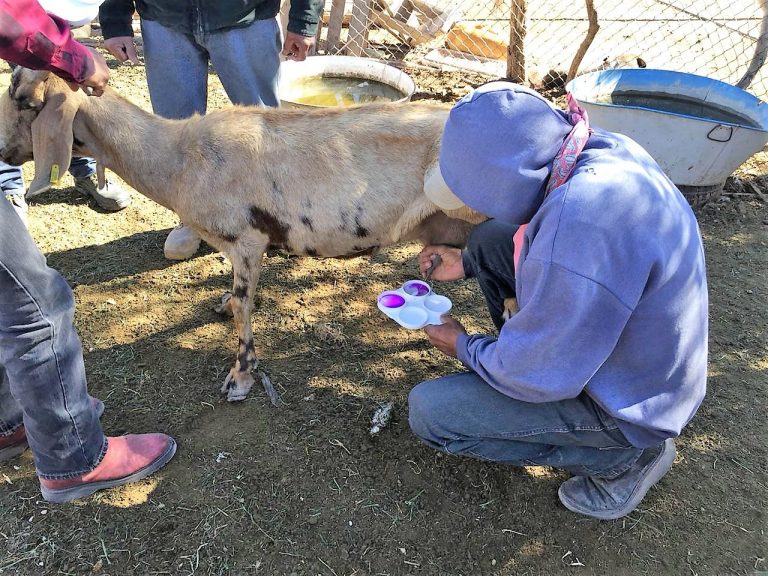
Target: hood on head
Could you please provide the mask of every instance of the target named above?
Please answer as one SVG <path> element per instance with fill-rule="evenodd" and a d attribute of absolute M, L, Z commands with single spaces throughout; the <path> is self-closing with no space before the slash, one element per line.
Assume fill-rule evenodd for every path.
<path fill-rule="evenodd" d="M 469 207 L 487 216 L 515 224 L 528 223 L 543 201 L 545 187 L 554 158 L 572 127 L 565 115 L 535 91 L 510 82 L 493 82 L 479 88 L 460 100 L 451 111 L 443 133 L 439 162 L 442 175 L 449 189 Z"/>

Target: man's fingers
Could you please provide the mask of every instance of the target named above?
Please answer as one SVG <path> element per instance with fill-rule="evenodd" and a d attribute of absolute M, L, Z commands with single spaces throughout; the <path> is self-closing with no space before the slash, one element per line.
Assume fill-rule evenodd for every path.
<path fill-rule="evenodd" d="M 137 65 L 140 63 L 136 50 L 135 45 L 132 43 L 125 46 L 124 49 L 126 58 L 125 62 L 130 64 Z"/>
<path fill-rule="evenodd" d="M 298 45 L 294 55 L 293 59 L 297 61 L 303 61 L 306 59 L 308 51 L 308 46 L 304 45 Z"/>
<path fill-rule="evenodd" d="M 133 37 L 126 36 L 124 37 L 118 37 L 107 39 L 104 43 L 105 48 L 107 49 L 112 56 L 122 63 L 135 64 L 139 64 L 140 63 L 138 58 Z"/>

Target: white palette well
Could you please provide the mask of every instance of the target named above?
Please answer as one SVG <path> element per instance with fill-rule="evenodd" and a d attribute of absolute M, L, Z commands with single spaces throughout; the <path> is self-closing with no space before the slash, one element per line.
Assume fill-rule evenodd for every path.
<path fill-rule="evenodd" d="M 377 298 L 378 308 L 386 315 L 406 329 L 420 329 L 427 325 L 442 325 L 441 315 L 448 313 L 452 307 L 452 302 L 447 297 L 434 293 L 429 284 L 421 280 L 416 279 L 407 281 L 399 289 L 383 291 Z"/>

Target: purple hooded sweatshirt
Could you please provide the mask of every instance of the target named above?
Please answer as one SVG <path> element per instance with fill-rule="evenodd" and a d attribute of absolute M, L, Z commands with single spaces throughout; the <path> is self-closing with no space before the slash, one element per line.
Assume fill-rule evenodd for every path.
<path fill-rule="evenodd" d="M 460 335 L 457 344 L 458 359 L 501 393 L 526 402 L 548 402 L 574 398 L 584 391 L 615 419 L 628 440 L 637 447 L 650 447 L 679 434 L 695 413 L 705 394 L 707 365 L 708 301 L 704 255 L 697 222 L 687 201 L 643 148 L 625 136 L 594 129 L 568 181 L 543 197 L 552 162 L 571 126 L 565 115 L 535 92 L 511 83 L 497 82 L 479 88 L 455 105 L 447 122 L 441 146 L 440 167 L 447 185 L 466 205 L 490 217 L 515 224 L 529 223 L 515 280 L 519 312 L 504 324 L 498 338 L 479 335 Z"/>

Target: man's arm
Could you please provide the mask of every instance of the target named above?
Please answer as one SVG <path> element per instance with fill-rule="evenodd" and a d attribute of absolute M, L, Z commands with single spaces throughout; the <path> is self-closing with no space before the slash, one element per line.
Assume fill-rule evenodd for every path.
<path fill-rule="evenodd" d="M 87 48 L 73 39 L 67 22 L 46 13 L 35 0 L 0 0 L 0 57 L 7 60 L 32 69 L 48 70 L 73 83 L 82 84 L 97 71 L 92 54 Z"/>
<path fill-rule="evenodd" d="M 317 30 L 317 26 L 324 3 L 322 0 L 295 0 L 291 2 L 289 14 L 288 31 L 307 37 L 314 37 Z"/>
<path fill-rule="evenodd" d="M 99 8 L 99 18 L 105 42 L 103 46 L 119 61 L 134 64 L 139 64 L 139 60 L 137 55 L 132 24 L 132 18 L 135 7 L 135 0 L 106 0 Z"/>
<path fill-rule="evenodd" d="M 455 329 L 453 334 L 457 358 L 494 388 L 506 395 L 525 402 L 551 402 L 576 397 L 615 349 L 632 311 L 604 286 L 551 262 L 542 262 L 528 258 L 522 272 L 529 275 L 526 301 L 521 310 L 503 325 L 498 338 L 467 334 Z"/>
<path fill-rule="evenodd" d="M 132 17 L 135 10 L 135 4 L 134 0 L 106 0 L 99 6 L 99 20 L 104 38 L 109 39 L 115 37 L 133 37 Z"/>

